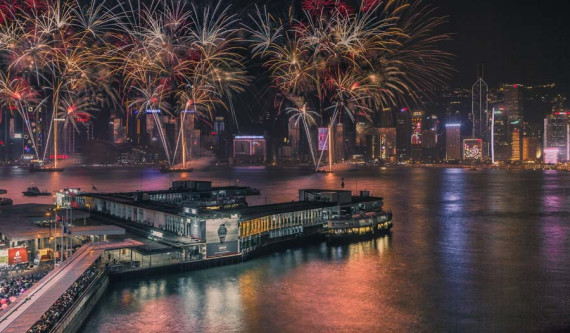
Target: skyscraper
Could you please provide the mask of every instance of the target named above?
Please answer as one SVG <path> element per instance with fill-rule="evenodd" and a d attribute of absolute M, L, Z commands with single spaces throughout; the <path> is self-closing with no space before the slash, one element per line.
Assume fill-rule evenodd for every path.
<path fill-rule="evenodd" d="M 525 161 L 535 161 L 537 157 L 538 143 L 538 141 L 536 137 L 530 136 L 523 136 L 523 152 L 522 159 Z"/>
<path fill-rule="evenodd" d="M 411 156 L 411 139 L 410 141 L 412 127 L 411 120 L 411 114 L 407 108 L 403 108 L 396 113 L 396 132 L 397 140 L 396 138 L 398 161 L 404 161 L 409 160 Z"/>
<path fill-rule="evenodd" d="M 511 151 L 510 159 L 513 161 L 520 161 L 522 158 L 522 152 L 523 144 L 522 140 L 523 106 L 523 92 L 524 86 L 517 84 L 509 84 L 504 86 L 505 109 L 508 114 L 510 125 Z"/>
<path fill-rule="evenodd" d="M 558 160 L 563 161 L 570 161 L 570 111 L 556 111 L 547 116 L 544 121 L 544 149 L 551 148 L 558 149 Z"/>
<path fill-rule="evenodd" d="M 393 113 L 391 108 L 383 108 L 381 115 L 380 124 L 382 128 L 391 128 L 394 126 Z"/>
<path fill-rule="evenodd" d="M 505 111 L 503 107 L 493 108 L 492 129 L 492 150 L 491 154 L 492 154 L 493 161 L 506 161 L 510 160 L 510 142 L 509 138 L 510 130 L 510 125 L 507 112 Z"/>
<path fill-rule="evenodd" d="M 461 125 L 458 123 L 447 123 L 446 126 L 446 160 L 451 161 L 455 160 L 457 161 L 461 159 Z"/>
<path fill-rule="evenodd" d="M 291 143 L 291 154 L 293 158 L 297 158 L 300 157 L 300 134 L 299 123 L 293 121 L 289 121 L 288 124 L 288 128 L 289 140 Z"/>
<path fill-rule="evenodd" d="M 488 86 L 480 74 L 478 80 L 472 85 L 472 117 L 473 121 L 472 128 L 472 138 L 480 138 L 488 142 L 489 131 L 488 130 L 489 121 L 488 104 Z"/>
<path fill-rule="evenodd" d="M 343 123 L 339 123 L 336 125 L 336 129 L 334 133 L 334 157 L 335 161 L 344 161 L 345 157 L 345 147 L 344 143 L 345 137 L 345 130 L 344 125 Z"/>
<path fill-rule="evenodd" d="M 516 122 L 515 123 L 511 122 L 511 156 L 510 160 L 513 161 L 520 161 L 522 158 L 522 133 L 520 125 Z"/>
<path fill-rule="evenodd" d="M 394 162 L 395 158 L 397 154 L 397 133 L 396 128 L 378 128 L 379 133 L 380 155 L 381 160 L 387 161 Z"/>
<path fill-rule="evenodd" d="M 411 118 L 412 123 L 411 146 L 412 160 L 415 162 L 421 160 L 422 144 L 422 128 L 424 112 L 422 111 L 414 111 L 412 114 L 412 120 Z"/>
<path fill-rule="evenodd" d="M 509 119 L 511 122 L 515 122 L 519 121 L 522 125 L 523 117 L 523 92 L 524 86 L 517 84 L 509 84 L 504 86 L 504 97 L 505 103 L 504 107 L 508 114 Z"/>

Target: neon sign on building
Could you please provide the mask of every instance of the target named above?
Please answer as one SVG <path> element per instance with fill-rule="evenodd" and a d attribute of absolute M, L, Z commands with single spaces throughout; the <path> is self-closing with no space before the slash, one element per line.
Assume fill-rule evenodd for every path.
<path fill-rule="evenodd" d="M 463 142 L 463 156 L 464 160 L 481 160 L 482 158 L 482 140 L 480 139 L 465 139 Z"/>

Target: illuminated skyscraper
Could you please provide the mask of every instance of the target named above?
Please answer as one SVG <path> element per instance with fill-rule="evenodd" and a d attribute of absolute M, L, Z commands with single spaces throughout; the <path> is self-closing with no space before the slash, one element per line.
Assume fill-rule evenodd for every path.
<path fill-rule="evenodd" d="M 522 134 L 521 127 L 517 122 L 513 123 L 511 121 L 511 130 L 512 128 L 511 135 L 511 161 L 520 161 L 522 158 Z"/>
<path fill-rule="evenodd" d="M 535 161 L 537 158 L 538 144 L 538 140 L 536 137 L 530 136 L 523 136 L 523 152 L 522 159 L 525 161 Z"/>
<path fill-rule="evenodd" d="M 412 127 L 411 142 L 411 146 L 412 160 L 415 162 L 421 160 L 422 144 L 422 128 L 424 111 L 414 111 L 412 114 Z"/>
<path fill-rule="evenodd" d="M 505 104 L 504 108 L 508 113 L 509 120 L 512 122 L 516 122 L 519 121 L 522 125 L 523 117 L 523 92 L 524 86 L 517 84 L 510 84 L 504 86 L 504 94 Z"/>
<path fill-rule="evenodd" d="M 488 87 L 481 74 L 472 87 L 472 117 L 473 121 L 472 128 L 472 138 L 480 138 L 488 142 L 489 140 L 489 123 L 488 100 Z"/>
<path fill-rule="evenodd" d="M 293 121 L 289 121 L 288 124 L 288 128 L 289 140 L 291 143 L 291 154 L 293 158 L 298 158 L 300 154 L 300 134 L 299 123 Z"/>
<path fill-rule="evenodd" d="M 409 160 L 411 156 L 411 139 L 410 141 L 412 127 L 411 120 L 411 114 L 407 108 L 403 108 L 396 113 L 396 117 L 397 149 L 398 161 L 404 161 Z"/>
<path fill-rule="evenodd" d="M 396 128 L 379 128 L 379 130 L 380 158 L 385 161 L 389 161 L 394 162 L 397 155 L 397 133 Z"/>
<path fill-rule="evenodd" d="M 510 153 L 511 155 L 510 146 L 509 134 L 510 132 L 510 125 L 507 112 L 505 111 L 503 107 L 493 108 L 492 129 L 492 155 L 493 161 L 506 161 L 510 160 Z"/>
<path fill-rule="evenodd" d="M 504 86 L 505 109 L 508 114 L 510 125 L 511 151 L 510 159 L 513 161 L 520 161 L 522 158 L 522 152 L 523 144 L 522 140 L 523 108 L 523 92 L 524 86 L 517 84 L 509 84 Z"/>
<path fill-rule="evenodd" d="M 554 148 L 558 149 L 558 160 L 563 161 L 570 161 L 570 111 L 558 111 L 552 113 L 544 119 L 544 148 Z"/>
<path fill-rule="evenodd" d="M 455 160 L 457 161 L 461 159 L 461 125 L 458 123 L 450 123 L 446 125 L 446 160 L 451 161 Z"/>
<path fill-rule="evenodd" d="M 334 151 L 334 157 L 333 157 L 335 161 L 342 161 L 345 159 L 344 138 L 345 140 L 344 129 L 344 124 L 340 123 L 336 124 L 336 129 L 334 133 L 334 143 L 333 147 Z"/>
<path fill-rule="evenodd" d="M 381 115 L 381 117 L 380 124 L 382 128 L 391 128 L 394 126 L 393 113 L 391 108 L 383 108 Z"/>

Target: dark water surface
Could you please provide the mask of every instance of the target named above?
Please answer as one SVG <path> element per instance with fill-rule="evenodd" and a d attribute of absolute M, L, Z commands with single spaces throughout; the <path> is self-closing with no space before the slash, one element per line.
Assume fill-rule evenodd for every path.
<path fill-rule="evenodd" d="M 354 170 L 338 174 L 312 174 L 293 169 L 236 168 L 191 173 L 193 179 L 213 179 L 215 185 L 241 184 L 259 188 L 263 193 L 249 202 L 257 204 L 294 200 L 300 187 L 338 187 L 343 176 L 348 189 L 366 189 L 385 198 L 386 207 L 394 212 L 394 227 L 392 236 L 344 246 L 315 245 L 272 254 L 242 264 L 174 275 L 116 283 L 109 288 L 87 322 L 84 332 L 350 332 L 462 330 L 499 330 L 517 331 L 563 329 L 570 328 L 570 173 L 497 170 L 470 171 L 458 169 L 390 169 L 358 170 L 358 181 Z M 163 174 L 153 170 L 90 170 L 70 169 L 61 174 L 31 174 L 21 169 L 0 169 L 0 188 L 5 188 L 16 203 L 38 201 L 22 197 L 19 193 L 32 183 L 43 189 L 54 190 L 65 187 L 79 187 L 90 190 L 93 183 L 101 191 L 117 191 L 164 188 L 179 175 Z"/>

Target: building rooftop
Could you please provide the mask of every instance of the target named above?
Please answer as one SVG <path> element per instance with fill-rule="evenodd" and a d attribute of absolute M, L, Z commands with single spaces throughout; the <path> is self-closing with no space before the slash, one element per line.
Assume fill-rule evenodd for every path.
<path fill-rule="evenodd" d="M 302 210 L 314 209 L 330 207 L 337 205 L 333 202 L 305 201 L 295 201 L 283 203 L 273 204 L 254 206 L 233 210 L 233 212 L 240 214 L 242 218 L 252 219 L 253 218 L 264 216 L 271 214 L 279 214 L 292 212 Z"/>
<path fill-rule="evenodd" d="M 38 204 L 23 204 L 3 207 L 0 213 L 0 233 L 4 236 L 12 241 L 23 241 L 54 236 L 60 236 L 62 231 L 60 226 L 54 230 L 44 223 L 50 220 L 53 221 L 53 216 L 48 216 L 54 205 Z M 71 230 L 71 235 L 120 235 L 125 233 L 124 229 L 118 226 L 95 223 L 86 216 L 84 212 L 78 211 L 74 211 L 74 224 Z M 85 218 L 84 222 L 75 218 L 81 219 Z"/>
<path fill-rule="evenodd" d="M 178 215 L 181 213 L 182 209 L 180 205 L 176 205 L 148 200 L 143 200 L 139 201 L 135 200 L 134 196 L 129 195 L 124 193 L 107 193 L 103 194 L 97 193 L 86 193 L 81 196 L 87 196 L 91 197 L 115 202 L 158 211 L 174 215 Z"/>

